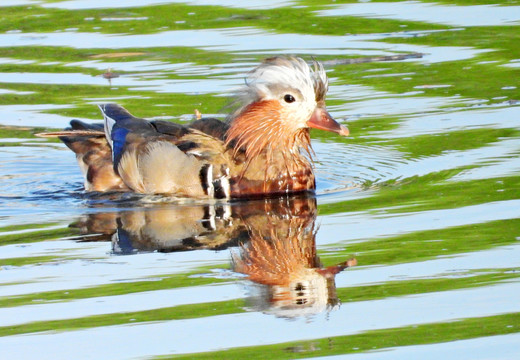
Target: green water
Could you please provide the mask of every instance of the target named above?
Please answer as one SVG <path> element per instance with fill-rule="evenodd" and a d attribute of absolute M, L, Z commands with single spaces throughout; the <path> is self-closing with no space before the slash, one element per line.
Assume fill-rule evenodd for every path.
<path fill-rule="evenodd" d="M 370 4 L 353 1 L 271 1 L 238 6 L 226 1 L 217 6 L 205 1 L 135 1 L 131 7 L 107 8 L 99 1 L 16 1 L 0 6 L 0 324 L 0 347 L 7 358 L 100 358 L 115 359 L 146 358 L 304 358 L 341 356 L 348 359 L 438 358 L 455 359 L 514 359 L 520 357 L 519 295 L 520 253 L 520 87 L 520 1 L 443 1 L 416 16 L 428 22 L 383 14 L 388 5 L 409 7 L 418 3 L 374 2 L 369 15 L 347 15 Z M 137 116 L 185 123 L 193 119 L 195 108 L 205 115 L 224 116 L 232 89 L 241 84 L 244 74 L 266 57 L 276 54 L 292 54 L 324 62 L 331 84 L 327 100 L 328 112 L 351 129 L 349 139 L 313 130 L 318 187 L 316 197 L 208 205 L 161 198 L 137 200 L 131 196 L 119 198 L 83 194 L 81 175 L 73 154 L 58 142 L 34 137 L 35 132 L 63 128 L 72 117 L 92 121 L 101 119 L 96 103 L 117 102 Z M 336 274 L 322 303 L 287 311 L 268 298 L 269 286 L 250 282 L 236 264 L 256 244 L 267 252 L 266 237 L 281 247 L 270 260 L 284 262 L 283 251 L 298 259 L 301 248 L 317 254 L 300 259 L 310 269 L 329 269 L 355 257 L 357 265 Z M 119 75 L 109 81 L 101 76 L 109 69 Z M 453 20 L 450 15 L 462 9 L 467 17 Z M 478 25 L 450 23 L 469 19 Z M 201 226 L 211 213 L 211 226 Z"/>

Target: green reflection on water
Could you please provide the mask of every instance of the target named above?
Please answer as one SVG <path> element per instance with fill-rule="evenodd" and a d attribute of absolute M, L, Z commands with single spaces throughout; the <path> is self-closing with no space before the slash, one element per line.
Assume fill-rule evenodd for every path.
<path fill-rule="evenodd" d="M 381 132 L 391 133 L 410 117 L 419 117 L 426 114 L 443 114 L 448 118 L 456 110 L 459 114 L 491 105 L 514 106 L 520 98 L 520 67 L 508 66 L 519 60 L 518 26 L 494 26 L 490 27 L 472 27 L 413 36 L 379 39 L 384 43 L 435 46 L 464 46 L 487 51 L 469 59 L 428 64 L 412 61 L 376 62 L 328 66 L 333 86 L 361 85 L 373 91 L 386 92 L 381 98 L 396 99 L 400 96 L 440 98 L 439 105 L 430 109 L 415 109 L 403 114 L 389 114 L 379 117 L 363 114 L 348 123 L 353 138 L 339 139 L 333 134 L 312 132 L 315 141 L 371 147 L 375 146 L 398 151 L 405 160 L 412 161 L 439 156 L 453 151 L 478 150 L 505 140 L 519 140 L 520 131 L 516 123 L 501 129 L 483 127 L 387 139 Z M 213 29 L 241 27 L 252 27 L 275 33 L 324 35 L 367 34 L 429 30 L 449 30 L 453 27 L 414 22 L 348 17 L 316 17 L 313 12 L 325 8 L 329 1 L 301 1 L 308 7 L 265 10 L 250 10 L 203 6 L 198 7 L 174 4 L 139 8 L 66 11 L 30 6 L 1 8 L 0 31 L 51 32 L 74 28 L 79 32 L 143 34 L 174 30 Z M 332 203 L 319 204 L 319 215 L 341 218 L 360 212 L 383 218 L 416 212 L 432 212 L 518 199 L 520 184 L 520 176 L 513 172 L 509 176 L 489 174 L 483 179 L 456 182 L 455 176 L 470 170 L 497 163 L 499 159 L 491 156 L 485 161 L 428 172 L 424 175 L 398 176 L 386 181 L 360 181 L 359 191 L 371 190 L 369 196 L 351 199 L 348 195 Z M 411 263 L 488 250 L 518 243 L 520 219 L 505 219 L 432 230 L 423 230 L 364 239 L 360 242 L 348 243 L 338 233 L 333 245 L 319 248 L 320 257 L 325 264 L 336 264 L 354 253 L 360 266 L 382 266 Z M 71 105 L 71 107 L 47 110 L 50 114 L 99 120 L 101 115 L 91 100 L 120 97 L 117 101 L 139 117 L 171 116 L 174 122 L 197 109 L 204 114 L 221 113 L 228 102 L 226 98 L 213 93 L 191 94 L 158 92 L 153 90 L 134 90 L 116 83 L 102 85 L 1 83 L 0 88 L 27 94 L 0 93 L 0 105 L 31 105 L 38 104 Z M 188 356 L 192 358 L 294 358 L 354 353 L 397 346 L 437 343 L 519 332 L 520 314 L 515 313 L 450 322 L 372 331 L 353 335 L 239 349 Z M 223 64 L 256 63 L 264 54 L 204 50 L 185 47 L 171 47 L 112 49 L 76 49 L 64 47 L 26 46 L 0 48 L 0 58 L 35 61 L 26 64 L 13 61 L 0 64 L 0 73 L 77 73 L 99 77 L 104 71 L 66 64 L 92 60 L 108 62 L 159 61 L 169 64 L 205 65 L 216 68 Z M 483 269 L 462 271 L 450 277 L 404 280 L 337 289 L 338 296 L 345 303 L 433 292 L 484 286 L 517 279 L 519 273 L 510 259 L 505 259 L 507 266 L 499 269 Z M 244 312 L 244 300 L 185 305 L 123 314 L 119 313 L 66 320 L 38 322 L 0 328 L 0 336 L 55 330 L 59 331 L 121 324 L 193 318 Z M 15 307 L 184 287 L 221 283 L 229 280 L 192 276 L 208 269 L 198 269 L 195 273 L 159 275 L 160 280 L 101 285 L 83 289 L 71 289 L 0 298 L 0 307 Z M 72 228 L 40 229 L 55 224 L 33 224 L 20 227 L 4 227 L 0 236 L 0 245 L 18 245 L 54 240 L 78 235 Z M 25 257 L 0 260 L 0 266 L 16 268 L 70 260 L 65 253 L 54 256 Z M 328 102 L 329 107 L 350 115 L 350 107 L 365 100 L 362 94 L 347 98 L 341 93 Z M 171 80 L 200 78 L 217 80 L 235 73 L 224 71 L 216 75 L 184 76 L 170 71 L 157 71 L 154 76 Z M 31 138 L 41 129 L 15 129 L 2 127 L 0 138 Z M 347 53 L 343 55 L 317 55 L 319 61 L 362 57 Z M 137 21 L 102 21 L 103 17 L 148 17 Z M 122 74 L 145 78 L 150 71 L 117 71 Z M 479 0 L 449 2 L 463 5 L 497 3 Z M 501 157 L 513 159 L 519 155 L 517 151 Z M 28 233 L 7 233 L 20 230 L 35 230 Z M 409 73 L 401 76 L 372 76 Z"/>
<path fill-rule="evenodd" d="M 155 357 L 159 359 L 222 359 L 237 358 L 260 359 L 287 359 L 316 357 L 358 353 L 400 346 L 431 344 L 489 336 L 516 333 L 520 331 L 518 324 L 520 320 L 520 313 L 507 314 L 487 317 L 466 319 L 454 322 L 439 323 L 372 331 L 368 331 L 362 334 L 325 338 L 298 342 L 243 348 L 198 354 L 163 356 Z"/>
<path fill-rule="evenodd" d="M 6 327 L 0 327 L 0 337 L 13 335 L 45 331 L 67 331 L 85 328 L 127 324 L 133 324 L 145 322 L 190 319 L 212 316 L 239 313 L 244 312 L 243 307 L 243 300 L 226 301 L 185 305 L 181 305 L 173 307 L 144 311 L 92 316 L 67 320 L 44 321 Z"/>

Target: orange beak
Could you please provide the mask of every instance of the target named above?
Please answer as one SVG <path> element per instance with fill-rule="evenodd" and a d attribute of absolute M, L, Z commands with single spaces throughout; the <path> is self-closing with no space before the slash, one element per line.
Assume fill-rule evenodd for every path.
<path fill-rule="evenodd" d="M 341 125 L 333 119 L 329 113 L 324 109 L 318 106 L 314 111 L 311 117 L 307 122 L 307 125 L 312 128 L 338 133 L 340 135 L 345 136 L 349 136 L 349 130 L 345 126 Z"/>

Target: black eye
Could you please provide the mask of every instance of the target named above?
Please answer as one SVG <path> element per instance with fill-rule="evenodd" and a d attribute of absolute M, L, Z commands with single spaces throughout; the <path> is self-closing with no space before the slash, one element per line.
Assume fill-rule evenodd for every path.
<path fill-rule="evenodd" d="M 288 103 L 291 103 L 295 101 L 295 98 L 290 94 L 286 94 L 284 97 L 284 101 Z"/>

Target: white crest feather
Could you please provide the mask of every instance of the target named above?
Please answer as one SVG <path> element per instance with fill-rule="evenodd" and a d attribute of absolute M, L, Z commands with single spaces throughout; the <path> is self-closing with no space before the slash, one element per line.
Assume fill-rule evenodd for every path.
<path fill-rule="evenodd" d="M 247 105 L 260 100 L 269 100 L 275 98 L 275 95 L 279 93 L 281 89 L 294 89 L 298 91 L 306 102 L 313 103 L 324 100 L 328 87 L 328 79 L 322 64 L 314 60 L 312 69 L 302 58 L 296 57 L 274 57 L 265 60 L 265 61 L 249 73 L 245 80 L 245 85 L 240 88 L 237 93 L 237 101 L 240 105 L 233 115 L 238 115 Z"/>

